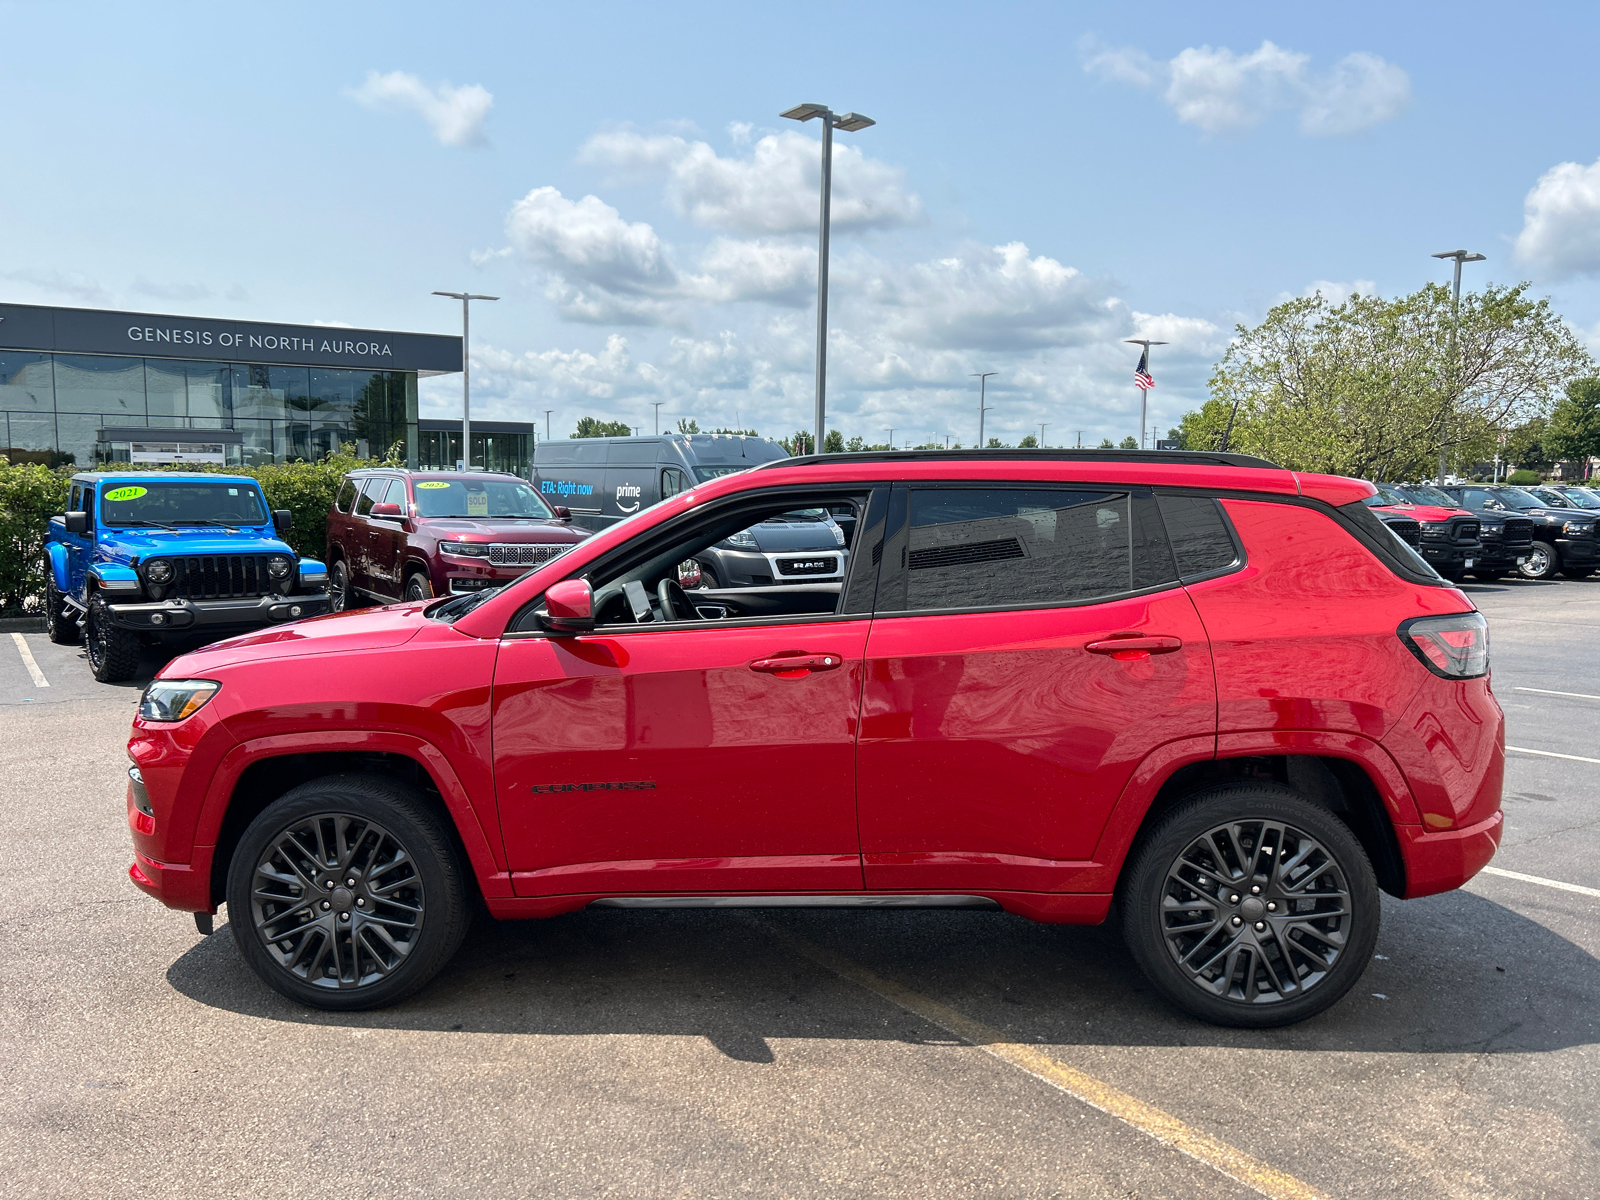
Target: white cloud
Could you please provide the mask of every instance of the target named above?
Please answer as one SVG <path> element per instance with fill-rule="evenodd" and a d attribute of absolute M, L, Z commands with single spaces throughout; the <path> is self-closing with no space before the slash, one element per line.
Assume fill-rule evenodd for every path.
<path fill-rule="evenodd" d="M 1353 296 L 1375 297 L 1378 293 L 1376 281 L 1361 279 L 1346 281 L 1317 280 L 1308 285 L 1301 294 L 1306 299 L 1320 294 L 1329 304 L 1336 305 L 1342 304 Z"/>
<path fill-rule="evenodd" d="M 400 70 L 384 74 L 370 70 L 361 85 L 349 91 L 350 96 L 364 106 L 375 111 L 412 112 L 422 117 L 432 129 L 439 142 L 448 146 L 480 145 L 487 141 L 483 126 L 493 102 L 492 94 L 479 85 L 453 86 L 445 81 L 431 87 L 415 75 Z"/>
<path fill-rule="evenodd" d="M 625 129 L 596 134 L 580 151 L 580 161 L 609 168 L 621 179 L 667 178 L 666 200 L 678 215 L 701 226 L 766 235 L 816 229 L 821 154 L 819 142 L 798 132 L 769 133 L 755 142 L 748 157 L 721 157 L 708 143 L 671 135 L 648 135 Z M 831 223 L 838 230 L 901 227 L 919 222 L 924 214 L 920 198 L 906 189 L 903 170 L 867 156 L 857 147 L 835 138 Z M 750 136 L 748 126 L 735 132 L 735 140 Z"/>
<path fill-rule="evenodd" d="M 1600 159 L 1588 166 L 1566 161 L 1551 168 L 1537 182 L 1524 199 L 1524 225 L 1516 240 L 1514 250 L 1517 260 L 1557 279 L 1600 272 Z"/>
<path fill-rule="evenodd" d="M 1367 52 L 1350 53 L 1322 74 L 1311 69 L 1309 56 L 1265 41 L 1248 54 L 1236 54 L 1225 47 L 1191 46 L 1164 63 L 1135 47 L 1108 48 L 1091 37 L 1080 42 L 1083 69 L 1091 75 L 1152 91 L 1159 90 L 1180 121 L 1212 134 L 1240 131 L 1255 126 L 1276 110 L 1298 111 L 1300 132 L 1308 136 L 1346 136 L 1362 132 L 1398 116 L 1410 99 L 1410 79 L 1401 68 Z"/>
<path fill-rule="evenodd" d="M 0 271 L 0 279 L 28 286 L 52 299 L 64 297 L 84 303 L 105 306 L 113 302 L 112 293 L 99 282 L 78 272 L 66 272 L 56 269 L 24 269 Z"/>

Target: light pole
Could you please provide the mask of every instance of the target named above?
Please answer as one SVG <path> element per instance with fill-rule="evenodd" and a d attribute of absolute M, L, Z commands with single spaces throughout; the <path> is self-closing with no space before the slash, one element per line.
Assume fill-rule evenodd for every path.
<path fill-rule="evenodd" d="M 984 416 L 988 409 L 986 405 L 986 379 L 999 372 L 993 371 L 985 372 L 969 373 L 970 376 L 980 378 L 980 401 L 978 438 L 977 449 L 985 449 L 984 432 Z"/>
<path fill-rule="evenodd" d="M 550 440 L 551 435 L 550 431 L 551 427 L 551 415 L 554 409 L 544 410 L 546 418 L 547 429 L 546 440 Z"/>
<path fill-rule="evenodd" d="M 666 402 L 651 402 L 654 410 L 655 435 L 659 436 L 659 409 Z"/>
<path fill-rule="evenodd" d="M 781 113 L 781 117 L 806 122 L 814 118 L 822 119 L 821 190 L 819 229 L 818 303 L 818 324 L 816 362 L 815 431 L 816 448 L 819 454 L 825 438 L 825 393 L 827 330 L 827 311 L 832 162 L 832 136 L 835 129 L 853 133 L 876 124 L 873 120 L 858 113 L 835 114 L 826 105 L 802 104 Z"/>
<path fill-rule="evenodd" d="M 1148 371 L 1149 359 L 1149 350 L 1151 346 L 1169 344 L 1163 341 L 1156 341 L 1148 339 L 1124 339 L 1128 344 L 1140 344 L 1144 349 L 1140 364 L 1135 373 L 1136 386 L 1140 392 L 1141 404 L 1140 424 L 1141 428 L 1140 445 L 1141 450 L 1145 449 L 1147 405 L 1148 390 L 1155 385 Z"/>
<path fill-rule="evenodd" d="M 471 300 L 496 301 L 498 297 L 460 292 L 436 291 L 431 294 L 460 300 L 462 304 L 463 334 L 463 420 L 462 425 L 463 439 L 461 468 L 470 468 L 470 396 L 469 373 L 469 305 Z"/>
<path fill-rule="evenodd" d="M 1454 272 L 1452 298 L 1452 320 L 1450 336 L 1450 354 L 1451 388 L 1447 410 L 1441 422 L 1437 483 L 1442 486 L 1446 483 L 1447 463 L 1446 439 L 1449 419 L 1452 415 L 1457 398 L 1455 393 L 1458 372 L 1457 359 L 1457 334 L 1459 301 L 1463 263 L 1485 261 L 1486 255 L 1460 249 L 1452 251 L 1436 253 L 1432 256 L 1438 259 L 1454 259 Z"/>
<path fill-rule="evenodd" d="M 895 429 L 892 427 L 881 427 L 889 434 L 888 443 L 889 449 L 891 450 L 895 449 L 894 442 L 894 437 Z"/>
<path fill-rule="evenodd" d="M 1045 448 L 1045 430 L 1047 427 L 1048 423 L 1040 423 L 1039 448 Z"/>

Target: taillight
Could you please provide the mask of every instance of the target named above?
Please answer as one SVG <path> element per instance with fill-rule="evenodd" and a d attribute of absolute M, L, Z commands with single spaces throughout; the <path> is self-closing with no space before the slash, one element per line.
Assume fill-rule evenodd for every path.
<path fill-rule="evenodd" d="M 1471 612 L 1453 615 L 1414 618 L 1401 623 L 1398 632 L 1403 644 L 1433 673 L 1444 678 L 1463 679 L 1484 676 L 1489 670 L 1488 624 L 1480 612 Z"/>

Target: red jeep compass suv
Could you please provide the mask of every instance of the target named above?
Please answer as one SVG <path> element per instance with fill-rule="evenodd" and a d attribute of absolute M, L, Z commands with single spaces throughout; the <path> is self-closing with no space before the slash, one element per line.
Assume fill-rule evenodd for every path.
<path fill-rule="evenodd" d="M 545 564 L 590 533 L 572 525 L 567 510 L 551 508 L 528 483 L 513 475 L 487 472 L 414 472 L 402 469 L 376 468 L 355 471 L 345 477 L 327 517 L 326 561 L 329 571 L 328 591 L 336 612 L 370 599 L 381 603 L 479 591 L 514 580 L 531 568 Z"/>
<path fill-rule="evenodd" d="M 1131 954 L 1169 1001 L 1212 1022 L 1261 1027 L 1299 1020 L 1337 1001 L 1364 972 L 1379 928 L 1379 890 L 1410 898 L 1458 887 L 1491 859 L 1501 834 L 1503 716 L 1489 688 L 1485 620 L 1366 507 L 1372 485 L 1226 454 L 1026 451 L 846 454 L 788 460 L 705 482 L 613 526 L 511 584 L 473 595 L 319 618 L 222 643 L 171 661 L 143 696 L 129 746 L 134 883 L 207 928 L 224 901 L 240 951 L 266 983 L 302 1003 L 345 1010 L 392 1003 L 422 987 L 456 952 L 479 895 L 495 917 L 542 917 L 587 906 L 873 905 L 993 907 L 1046 922 L 1100 923 L 1117 904 Z M 684 592 L 677 571 L 699 552 L 773 515 L 806 507 L 848 512 L 858 531 L 843 580 Z"/>

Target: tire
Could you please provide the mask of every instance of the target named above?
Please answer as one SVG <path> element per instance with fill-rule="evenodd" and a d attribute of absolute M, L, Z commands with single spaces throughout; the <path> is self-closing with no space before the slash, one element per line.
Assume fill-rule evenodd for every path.
<path fill-rule="evenodd" d="M 1553 578 L 1561 567 L 1559 551 L 1553 546 L 1541 541 L 1536 540 L 1533 544 L 1527 560 L 1517 568 L 1526 579 L 1545 580 Z"/>
<path fill-rule="evenodd" d="M 415 571 L 407 576 L 402 595 L 402 601 L 408 602 L 431 599 L 434 595 L 429 578 L 424 572 Z"/>
<path fill-rule="evenodd" d="M 140 639 L 136 633 L 118 628 L 109 621 L 104 601 L 96 597 L 89 602 L 84 629 L 87 657 L 93 678 L 102 683 L 120 682 L 133 678 L 137 672 L 141 648 Z"/>
<path fill-rule="evenodd" d="M 65 599 L 55 585 L 53 573 L 47 566 L 45 615 L 46 631 L 49 642 L 60 645 L 75 645 L 81 638 L 82 630 L 66 611 Z"/>
<path fill-rule="evenodd" d="M 331 612 L 343 612 L 353 607 L 353 599 L 347 565 L 341 557 L 329 567 L 328 591 Z"/>
<path fill-rule="evenodd" d="M 1211 788 L 1185 800 L 1160 820 L 1139 845 L 1118 894 L 1127 948 L 1156 990 L 1177 1007 L 1215 1025 L 1269 1029 L 1301 1021 L 1332 1006 L 1359 980 L 1372 956 L 1380 924 L 1380 902 L 1374 872 L 1360 843 L 1338 817 L 1279 784 L 1251 783 Z M 1262 861 L 1288 845 L 1292 865 L 1280 874 L 1281 855 Z M 1320 869 L 1294 877 L 1302 855 Z M 1189 955 L 1200 968 L 1193 971 L 1179 960 Z M 1302 914 L 1298 905 L 1316 906 Z"/>
<path fill-rule="evenodd" d="M 1473 577 L 1477 582 L 1484 583 L 1492 583 L 1497 582 L 1503 578 L 1507 573 L 1503 571 L 1496 570 L 1492 571 L 1473 571 Z"/>
<path fill-rule="evenodd" d="M 250 822 L 229 863 L 226 892 L 231 929 L 242 956 L 265 983 L 292 1000 L 317 1008 L 349 1012 L 394 1004 L 428 984 L 457 952 L 474 916 L 465 867 L 450 828 L 415 790 L 383 777 L 349 774 L 320 778 L 291 789 Z M 330 854 L 338 870 L 329 871 Z"/>
<path fill-rule="evenodd" d="M 1560 573 L 1566 578 L 1572 580 L 1582 580 L 1590 578 L 1595 572 L 1596 568 L 1592 567 L 1587 567 L 1583 568 L 1564 568 Z"/>

